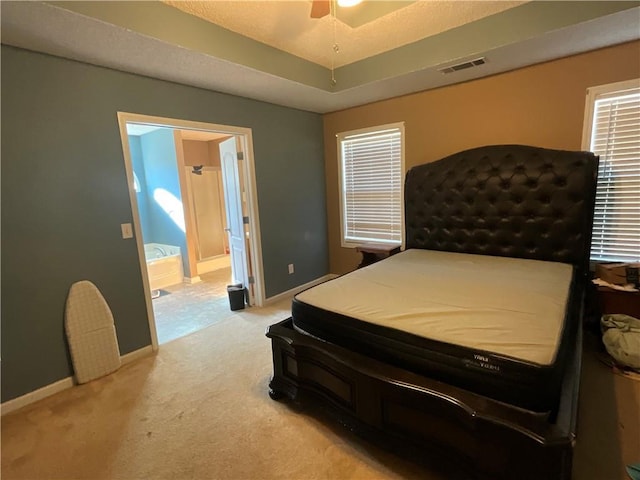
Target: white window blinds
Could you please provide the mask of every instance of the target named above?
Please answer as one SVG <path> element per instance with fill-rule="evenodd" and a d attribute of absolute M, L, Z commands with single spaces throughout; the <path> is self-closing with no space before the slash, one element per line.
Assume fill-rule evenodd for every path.
<path fill-rule="evenodd" d="M 640 80 L 607 86 L 597 87 L 588 93 L 587 107 L 592 109 L 590 125 L 589 150 L 600 156 L 591 253 L 591 259 L 598 261 L 640 261 Z"/>
<path fill-rule="evenodd" d="M 338 135 L 338 148 L 341 182 L 341 202 L 342 242 L 343 246 L 352 246 L 367 242 L 390 243 L 402 243 L 403 219 L 403 124 L 393 124 Z"/>

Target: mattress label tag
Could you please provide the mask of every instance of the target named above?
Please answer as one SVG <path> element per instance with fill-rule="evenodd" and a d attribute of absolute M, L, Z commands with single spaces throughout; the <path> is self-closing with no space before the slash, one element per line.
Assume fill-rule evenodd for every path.
<path fill-rule="evenodd" d="M 473 359 L 470 363 L 475 366 L 482 367 L 480 368 L 497 371 L 500 371 L 500 366 L 491 364 L 489 358 L 483 355 L 478 354 L 474 354 Z"/>

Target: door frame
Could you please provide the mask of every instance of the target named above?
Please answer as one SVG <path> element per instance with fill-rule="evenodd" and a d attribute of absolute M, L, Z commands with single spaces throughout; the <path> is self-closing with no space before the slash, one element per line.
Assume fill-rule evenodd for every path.
<path fill-rule="evenodd" d="M 251 252 L 249 259 L 254 280 L 254 297 L 256 306 L 262 306 L 264 302 L 264 281 L 261 240 L 252 133 L 252 128 L 224 125 L 124 112 L 118 111 L 117 115 L 123 151 L 123 155 L 133 219 L 135 238 L 139 259 L 153 351 L 158 349 L 158 339 L 152 303 L 150 286 L 146 271 L 146 264 L 140 217 L 135 189 L 132 163 L 126 125 L 131 123 L 148 125 L 173 129 L 205 131 L 233 135 L 240 139 L 242 146 L 244 168 L 242 169 L 249 220 L 249 241 Z"/>

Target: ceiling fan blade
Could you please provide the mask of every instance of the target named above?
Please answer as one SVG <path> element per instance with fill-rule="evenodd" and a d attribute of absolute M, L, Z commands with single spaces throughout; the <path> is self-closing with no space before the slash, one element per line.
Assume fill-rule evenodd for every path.
<path fill-rule="evenodd" d="M 312 0 L 311 18 L 322 18 L 330 13 L 330 0 Z"/>

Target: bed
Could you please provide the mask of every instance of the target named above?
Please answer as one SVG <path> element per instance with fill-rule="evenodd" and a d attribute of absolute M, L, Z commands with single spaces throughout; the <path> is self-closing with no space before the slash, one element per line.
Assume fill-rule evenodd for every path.
<path fill-rule="evenodd" d="M 347 426 L 385 443 L 446 454 L 480 478 L 570 478 L 576 419 L 581 349 L 581 323 L 587 277 L 598 158 L 589 152 L 573 152 L 518 145 L 498 145 L 471 149 L 409 170 L 405 182 L 405 251 L 297 294 L 292 303 L 292 316 L 268 328 L 267 335 L 272 341 L 274 372 L 270 385 L 270 396 L 328 407 Z"/>

